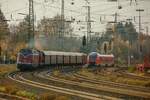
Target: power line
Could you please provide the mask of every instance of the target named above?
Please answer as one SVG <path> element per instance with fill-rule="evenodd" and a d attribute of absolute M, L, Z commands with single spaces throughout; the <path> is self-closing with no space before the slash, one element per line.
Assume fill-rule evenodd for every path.
<path fill-rule="evenodd" d="M 72 10 L 64 8 L 64 10 L 76 13 L 81 13 L 81 12 L 74 10 Z M 51 6 L 47 5 L 45 6 L 54 8 L 59 9 L 61 10 L 61 7 L 56 6 L 52 6 L 51 4 Z M 33 1 L 37 4 L 42 4 L 39 2 Z"/>
<path fill-rule="evenodd" d="M 5 14 L 9 14 L 22 10 L 27 9 L 29 7 L 25 7 L 11 11 L 5 13 Z"/>

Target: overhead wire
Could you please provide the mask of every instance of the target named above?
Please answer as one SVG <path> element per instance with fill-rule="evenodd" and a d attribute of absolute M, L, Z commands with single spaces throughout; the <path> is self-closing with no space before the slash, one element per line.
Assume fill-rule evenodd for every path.
<path fill-rule="evenodd" d="M 22 10 L 24 10 L 29 7 L 24 7 L 22 8 L 11 11 L 5 13 L 5 14 L 9 14 Z"/>
<path fill-rule="evenodd" d="M 70 11 L 72 13 L 77 13 L 78 15 L 82 15 L 81 16 L 86 14 L 87 13 L 83 13 L 76 10 L 66 9 L 63 10 Z M 28 7 L 24 7 L 13 11 L 7 12 L 5 13 L 7 14 L 16 12 L 27 8 Z M 60 7 L 56 6 L 49 5 L 51 6 L 47 5 L 45 6 L 54 8 L 58 9 L 62 9 Z M 43 4 L 40 2 L 34 1 L 35 4 Z M 100 14 L 93 13 L 91 14 L 98 15 L 102 15 Z M 107 9 L 109 9 L 108 7 Z M 106 9 L 105 8 L 105 10 L 106 10 Z"/>
<path fill-rule="evenodd" d="M 96 11 L 90 13 L 95 16 L 97 15 L 100 16 L 104 16 L 102 15 L 104 14 L 100 14 L 96 12 L 101 12 L 101 13 L 105 11 L 112 10 L 112 8 L 116 7 L 115 6 L 108 8 Z M 84 16 L 86 13 L 81 12 L 78 10 L 65 9 L 67 8 L 63 9 L 72 13 L 76 13 L 77 15 L 74 16 Z M 29 7 L 25 7 L 15 10 L 4 13 L 7 14 L 13 13 L 18 11 L 23 10 Z M 45 6 L 49 8 L 49 7 L 52 8 L 61 9 L 61 7 L 50 5 L 46 5 L 45 3 Z M 129 5 L 128 3 L 122 5 L 121 3 L 122 6 L 126 8 L 130 6 Z M 40 2 L 34 1 L 36 5 L 37 4 L 43 4 Z M 92 16 L 92 20 L 93 19 L 97 20 L 98 18 Z M 110 14 L 111 15 L 106 14 L 103 15 L 105 16 L 114 16 Z M 146 0 L 149 1 L 150 1 L 150 0 Z M 95 7 L 97 6 L 92 6 Z M 128 16 L 123 16 L 126 17 Z M 103 10 L 103 11 L 102 12 L 102 10 Z"/>

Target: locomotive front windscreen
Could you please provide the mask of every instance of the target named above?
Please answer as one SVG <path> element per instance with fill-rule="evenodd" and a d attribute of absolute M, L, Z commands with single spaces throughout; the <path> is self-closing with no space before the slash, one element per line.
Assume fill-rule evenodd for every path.
<path fill-rule="evenodd" d="M 32 50 L 30 49 L 21 49 L 20 52 L 21 53 L 25 56 L 32 53 Z"/>
<path fill-rule="evenodd" d="M 97 53 L 94 52 L 94 53 L 89 54 L 89 62 L 95 62 L 97 57 Z"/>
<path fill-rule="evenodd" d="M 22 49 L 21 49 L 19 54 L 18 52 L 17 63 L 25 64 L 29 64 L 32 63 L 32 55 L 33 53 L 31 49 Z"/>

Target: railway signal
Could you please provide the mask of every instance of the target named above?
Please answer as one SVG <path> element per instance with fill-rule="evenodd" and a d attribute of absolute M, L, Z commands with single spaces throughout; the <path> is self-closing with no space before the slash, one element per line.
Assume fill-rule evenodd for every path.
<path fill-rule="evenodd" d="M 113 49 L 111 48 L 112 44 L 112 40 L 110 40 L 109 43 L 109 50 Z"/>
<path fill-rule="evenodd" d="M 105 42 L 104 47 L 104 51 L 106 55 L 107 52 L 107 44 Z"/>
<path fill-rule="evenodd" d="M 86 44 L 86 36 L 83 36 L 82 43 L 83 46 L 87 45 Z"/>
<path fill-rule="evenodd" d="M 1 45 L 0 47 L 0 62 L 1 64 L 1 60 L 2 50 Z"/>
<path fill-rule="evenodd" d="M 2 49 L 0 45 L 0 47 L 0 55 L 1 57 L 1 53 Z"/>
<path fill-rule="evenodd" d="M 141 44 L 140 47 L 140 53 L 142 53 L 143 49 Z"/>

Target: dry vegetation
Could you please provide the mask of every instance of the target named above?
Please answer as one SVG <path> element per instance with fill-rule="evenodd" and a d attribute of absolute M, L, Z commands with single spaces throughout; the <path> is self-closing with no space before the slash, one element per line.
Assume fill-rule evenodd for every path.
<path fill-rule="evenodd" d="M 0 67 L 0 92 L 1 92 L 13 95 L 17 95 L 23 97 L 28 98 L 32 100 L 37 100 L 35 99 L 36 95 L 30 92 L 22 90 L 22 89 L 18 87 L 20 86 L 17 86 L 14 82 L 10 82 L 12 81 L 4 77 L 6 74 L 17 70 L 16 65 L 12 64 L 11 65 L 1 64 Z"/>
<path fill-rule="evenodd" d="M 28 98 L 30 100 L 70 100 L 68 96 L 65 96 L 54 94 L 51 93 L 53 92 L 49 93 L 44 93 L 40 95 L 37 94 L 29 91 L 24 90 L 24 89 L 19 86 L 14 82 L 10 82 L 12 81 L 6 78 L 5 77 L 6 74 L 10 72 L 15 71 L 17 70 L 16 65 L 6 65 L 2 64 L 1 66 L 0 64 L 0 92 L 8 94 L 15 95 L 22 97 Z M 60 74 L 59 71 L 55 71 L 52 73 L 56 76 Z"/>
<path fill-rule="evenodd" d="M 10 85 L 10 81 L 8 85 L 8 82 L 5 82 L 5 86 L 4 84 L 2 85 L 0 85 L 0 92 L 9 94 L 14 95 L 20 96 L 21 97 L 28 98 L 30 100 L 70 100 L 68 96 L 64 96 L 56 94 L 54 94 L 51 92 L 47 93 L 43 92 L 43 93 L 39 95 L 35 93 L 21 89 L 22 88 L 18 88 L 18 87 L 16 84 L 12 83 Z"/>
<path fill-rule="evenodd" d="M 3 74 L 8 73 L 14 71 L 18 70 L 17 69 L 15 64 L 8 65 L 4 64 L 0 64 L 0 74 Z"/>
<path fill-rule="evenodd" d="M 96 74 L 92 72 L 87 69 L 84 69 L 78 72 L 78 73 L 82 75 L 87 76 L 87 77 L 92 79 L 103 80 L 115 82 L 120 83 L 131 85 L 141 86 L 150 87 L 150 79 L 149 81 L 137 79 L 133 79 L 129 77 L 129 78 L 121 76 L 120 74 L 118 77 L 118 75 L 111 73 L 104 72 L 101 74 Z"/>
<path fill-rule="evenodd" d="M 8 94 L 15 95 L 27 98 L 31 100 L 36 100 L 36 94 L 35 94 L 31 92 L 26 91 L 22 89 L 14 83 L 9 80 L 4 79 L 2 80 L 1 78 L 0 83 L 0 92 Z"/>
<path fill-rule="evenodd" d="M 40 95 L 40 100 L 70 100 L 68 96 L 62 96 L 57 94 L 51 93 L 44 93 Z"/>

